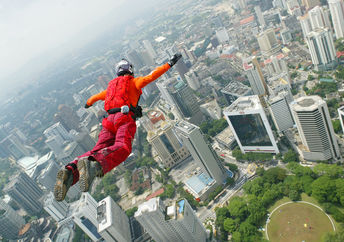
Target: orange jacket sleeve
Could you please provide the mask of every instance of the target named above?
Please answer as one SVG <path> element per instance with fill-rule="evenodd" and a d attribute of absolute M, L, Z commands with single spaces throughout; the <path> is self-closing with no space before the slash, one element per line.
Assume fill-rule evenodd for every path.
<path fill-rule="evenodd" d="M 139 77 L 135 78 L 135 84 L 137 88 L 139 90 L 144 87 L 151 82 L 155 80 L 165 73 L 167 71 L 170 69 L 170 65 L 167 63 L 163 65 L 156 68 L 152 73 L 148 75 L 143 77 Z"/>
<path fill-rule="evenodd" d="M 105 100 L 106 94 L 106 90 L 103 91 L 90 97 L 87 101 L 87 105 L 91 105 L 90 106 L 94 104 L 96 102 L 100 100 Z"/>

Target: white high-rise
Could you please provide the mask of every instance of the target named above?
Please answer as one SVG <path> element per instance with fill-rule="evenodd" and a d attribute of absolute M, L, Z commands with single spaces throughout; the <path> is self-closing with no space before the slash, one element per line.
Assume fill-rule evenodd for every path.
<path fill-rule="evenodd" d="M 265 22 L 264 17 L 261 10 L 260 6 L 258 5 L 257 7 L 256 5 L 254 9 L 259 23 L 259 24 L 261 27 L 265 26 Z"/>
<path fill-rule="evenodd" d="M 286 92 L 280 92 L 277 96 L 270 98 L 268 102 L 270 112 L 271 112 L 274 123 L 279 132 L 282 132 L 288 129 L 293 127 L 294 123 L 289 105 L 288 97 L 288 93 Z"/>
<path fill-rule="evenodd" d="M 204 137 L 199 127 L 183 120 L 176 123 L 175 127 L 178 134 L 182 138 L 183 144 L 187 147 L 195 161 L 199 162 L 202 166 L 204 171 L 208 174 L 208 176 L 216 180 L 217 184 L 223 184 L 228 176 L 226 170 L 219 159 L 217 155 L 210 145 L 206 142 Z"/>
<path fill-rule="evenodd" d="M 159 197 L 157 198 L 153 198 L 139 206 L 137 212 L 135 213 L 135 217 L 145 230 L 146 230 L 155 242 L 174 242 L 176 241 L 205 242 L 207 238 L 207 235 L 204 227 L 189 204 L 186 199 L 183 199 L 178 202 L 171 204 L 171 206 L 165 207 Z"/>
<path fill-rule="evenodd" d="M 61 220 L 65 219 L 68 213 L 69 205 L 64 201 L 60 202 L 56 201 L 52 192 L 50 192 L 46 197 L 44 203 L 44 210 L 57 222 L 61 221 Z"/>
<path fill-rule="evenodd" d="M 304 159 L 314 161 L 319 160 L 340 159 L 340 153 L 327 105 L 325 101 L 319 96 L 305 96 L 299 98 L 292 103 L 291 104 L 291 108 L 294 119 L 297 126 L 302 143 L 303 144 L 302 151 Z"/>
<path fill-rule="evenodd" d="M 313 64 L 316 70 L 327 70 L 332 69 L 336 67 L 337 61 L 336 53 L 333 39 L 331 30 L 327 28 L 319 28 L 307 34 L 306 40 L 311 56 Z"/>
<path fill-rule="evenodd" d="M 344 37 L 344 4 L 342 0 L 328 0 L 328 2 L 331 14 L 333 24 L 336 36 L 337 39 L 342 38 Z"/>
<path fill-rule="evenodd" d="M 195 90 L 196 92 L 200 87 L 201 86 L 200 83 L 199 78 L 198 78 L 193 70 L 190 70 L 184 75 L 187 82 L 191 89 Z"/>
<path fill-rule="evenodd" d="M 277 40 L 274 29 L 272 28 L 270 28 L 258 34 L 257 39 L 259 46 L 261 51 L 264 56 L 269 56 L 276 53 L 280 50 L 280 46 Z"/>
<path fill-rule="evenodd" d="M 339 108 L 338 107 L 338 112 L 341 125 L 343 134 L 344 132 L 344 106 L 343 106 Z"/>
<path fill-rule="evenodd" d="M 274 153 L 280 153 L 271 128 L 263 107 L 258 96 L 254 94 L 254 96 L 239 97 L 236 101 L 232 103 L 229 107 L 225 108 L 223 112 L 240 148 L 242 153 L 251 152 Z"/>
<path fill-rule="evenodd" d="M 216 36 L 218 40 L 221 44 L 223 44 L 229 41 L 229 36 L 226 29 L 224 28 L 222 28 L 216 31 Z"/>
<path fill-rule="evenodd" d="M 290 86 L 291 82 L 291 79 L 289 73 L 289 69 L 285 60 L 285 55 L 283 54 L 278 54 L 280 55 L 276 55 L 272 56 L 264 61 L 265 67 L 265 68 L 268 72 L 269 76 L 272 77 L 279 75 L 282 75 L 286 77 L 288 79 L 286 80 L 289 84 Z"/>
<path fill-rule="evenodd" d="M 331 29 L 330 17 L 329 16 L 329 10 L 319 6 L 315 6 L 317 7 L 312 8 L 308 13 L 301 17 L 299 17 L 300 22 L 304 37 L 306 37 L 310 32 L 319 28 L 327 28 Z"/>
<path fill-rule="evenodd" d="M 143 40 L 143 44 L 145 48 L 148 52 L 150 56 L 154 59 L 157 55 L 156 52 L 153 47 L 150 41 L 148 40 Z"/>
<path fill-rule="evenodd" d="M 98 203 L 97 212 L 97 219 L 99 223 L 98 227 L 98 231 L 107 242 L 129 242 L 133 240 L 131 235 L 129 218 L 119 205 L 116 204 L 110 196 L 109 196 L 102 200 Z"/>
<path fill-rule="evenodd" d="M 244 70 L 246 75 L 249 80 L 250 84 L 252 90 L 255 95 L 266 95 L 268 91 L 267 92 L 267 87 L 265 82 L 264 77 L 259 64 L 255 56 L 244 60 L 243 65 Z"/>

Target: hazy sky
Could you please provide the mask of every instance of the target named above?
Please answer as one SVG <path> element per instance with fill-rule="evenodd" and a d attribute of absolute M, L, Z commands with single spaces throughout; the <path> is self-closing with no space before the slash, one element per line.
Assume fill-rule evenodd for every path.
<path fill-rule="evenodd" d="M 90 27 L 94 23 L 101 21 L 104 16 L 109 16 L 114 12 L 112 21 L 118 21 L 116 11 L 125 4 L 131 4 L 128 7 L 132 8 L 134 2 L 141 2 L 143 1 L 109 0 L 0 0 L 0 84 L 3 88 L 9 86 L 12 81 L 5 77 L 14 72 L 24 64 L 48 50 L 56 48 L 62 44 L 77 37 L 82 41 L 82 30 Z M 92 36 L 92 32 L 87 34 Z"/>

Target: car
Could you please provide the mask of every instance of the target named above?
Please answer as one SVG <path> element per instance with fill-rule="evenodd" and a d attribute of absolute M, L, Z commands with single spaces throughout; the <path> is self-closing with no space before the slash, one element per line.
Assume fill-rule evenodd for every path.
<path fill-rule="evenodd" d="M 220 154 L 220 156 L 225 157 L 225 154 Z"/>

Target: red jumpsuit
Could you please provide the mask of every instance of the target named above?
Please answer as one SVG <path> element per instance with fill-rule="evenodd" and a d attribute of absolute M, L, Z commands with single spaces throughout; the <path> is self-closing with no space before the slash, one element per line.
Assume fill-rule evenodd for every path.
<path fill-rule="evenodd" d="M 105 128 L 104 121 L 103 122 L 103 127 L 99 135 L 98 140 L 93 149 L 78 157 L 70 163 L 77 165 L 79 158 L 87 156 L 92 156 L 100 163 L 103 169 L 103 173 L 105 174 L 124 161 L 130 154 L 132 150 L 132 144 L 136 131 L 136 124 L 133 118 L 129 115 L 119 112 L 114 114 L 109 115 L 106 122 L 112 124 L 116 129 L 111 129 Z M 136 107 L 139 98 L 142 93 L 141 89 L 151 82 L 158 78 L 168 70 L 170 69 L 170 65 L 168 63 L 156 68 L 151 74 L 143 77 L 137 77 L 130 80 L 132 80 L 129 84 L 129 101 L 132 106 Z M 99 100 L 105 100 L 106 96 L 106 90 L 95 95 L 88 99 L 87 104 L 91 106 L 94 103 Z M 67 165 L 66 168 L 72 170 L 73 174 L 73 185 L 79 180 L 79 174 L 77 169 L 73 169 L 73 166 Z M 105 103 L 104 106 L 109 108 L 108 104 Z M 111 108 L 117 108 L 119 107 L 109 107 Z"/>

